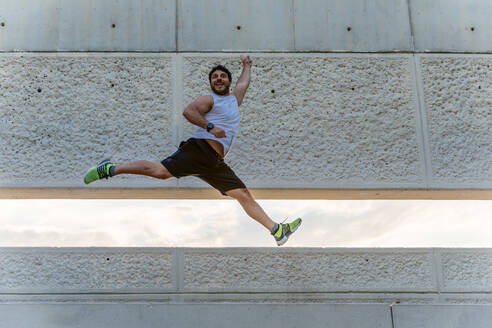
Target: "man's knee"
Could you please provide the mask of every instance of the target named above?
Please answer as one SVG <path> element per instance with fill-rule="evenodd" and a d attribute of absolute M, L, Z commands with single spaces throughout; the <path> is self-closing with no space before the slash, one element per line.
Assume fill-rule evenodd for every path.
<path fill-rule="evenodd" d="M 163 180 L 166 179 L 173 177 L 171 173 L 168 171 L 166 167 L 165 167 L 160 163 L 158 168 L 156 169 L 155 176 L 156 178 L 163 179 Z"/>
<path fill-rule="evenodd" d="M 237 188 L 239 189 L 234 189 L 226 192 L 226 196 L 227 195 L 239 201 L 245 201 L 252 200 L 253 198 L 251 194 L 247 188 Z"/>

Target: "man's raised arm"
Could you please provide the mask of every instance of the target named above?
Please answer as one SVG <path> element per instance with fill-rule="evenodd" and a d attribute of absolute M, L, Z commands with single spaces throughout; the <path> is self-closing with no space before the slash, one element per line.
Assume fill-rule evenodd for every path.
<path fill-rule="evenodd" d="M 233 91 L 233 93 L 237 99 L 238 105 L 239 106 L 241 105 L 246 92 L 249 86 L 250 81 L 251 77 L 251 71 L 252 61 L 249 56 L 245 56 L 247 57 L 241 57 L 241 59 L 243 63 L 243 70 L 239 78 Z"/>

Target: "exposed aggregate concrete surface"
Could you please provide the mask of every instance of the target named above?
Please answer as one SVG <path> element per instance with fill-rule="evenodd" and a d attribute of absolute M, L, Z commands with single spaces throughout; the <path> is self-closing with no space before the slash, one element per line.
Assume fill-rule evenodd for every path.
<path fill-rule="evenodd" d="M 381 303 L 402 302 L 412 304 L 442 303 L 459 304 L 484 304 L 490 301 L 490 293 L 492 289 L 491 260 L 491 249 L 429 249 L 425 248 L 399 249 L 289 248 L 276 249 L 262 248 L 39 248 L 14 248 L 0 248 L 0 301 L 13 302 L 58 300 L 71 301 L 137 301 L 141 300 L 175 302 L 256 302 Z"/>
<path fill-rule="evenodd" d="M 416 55 L 417 70 L 415 75 L 412 54 L 255 54 L 252 80 L 242 106 L 240 132 L 226 161 L 250 188 L 487 188 L 492 182 L 491 96 L 490 55 Z M 182 117 L 183 108 L 200 95 L 209 94 L 208 73 L 212 65 L 219 63 L 229 66 L 235 83 L 242 69 L 238 54 L 55 54 L 16 54 L 0 55 L 0 146 L 2 150 L 0 157 L 0 187 L 84 187 L 82 179 L 87 169 L 108 157 L 117 163 L 143 159 L 157 162 L 174 152 L 180 141 L 188 138 L 196 128 Z M 90 185 L 97 187 L 202 187 L 207 185 L 195 178 L 163 181 L 134 176 L 122 176 Z"/>
<path fill-rule="evenodd" d="M 171 251 L 151 252 L 145 250 L 133 252 L 109 250 L 73 249 L 63 248 L 59 250 L 53 249 L 45 249 L 38 251 L 26 249 L 20 251 L 0 250 L 0 290 L 29 290 L 36 289 L 46 291 L 50 290 L 54 292 L 62 290 L 66 292 L 73 290 L 142 289 L 164 289 L 169 288 L 173 285 L 172 270 L 173 260 Z"/>
<path fill-rule="evenodd" d="M 159 160 L 174 148 L 174 74 L 171 56 L 78 55 L 58 54 L 54 55 L 0 55 L 0 128 L 0 146 L 2 150 L 0 161 L 0 185 L 70 186 L 83 187 L 82 179 L 87 169 L 106 158 L 119 162 L 141 159 Z M 124 177 L 118 181 L 121 187 L 137 181 L 134 177 Z"/>
<path fill-rule="evenodd" d="M 427 119 L 432 170 L 432 183 L 436 185 L 470 184 L 479 185 L 492 180 L 492 72 L 492 58 L 488 56 L 479 57 L 455 56 L 423 56 L 421 60 L 423 87 L 427 112 Z"/>
<path fill-rule="evenodd" d="M 331 290 L 371 290 L 378 289 L 382 286 L 393 291 L 409 289 L 414 290 L 418 289 L 425 290 L 434 289 L 429 256 L 425 253 L 413 253 L 395 254 L 390 252 L 373 254 L 361 252 L 353 254 L 341 252 L 339 253 L 331 252 L 328 257 L 326 252 L 320 251 L 297 252 L 293 250 L 275 255 L 271 252 L 265 251 L 233 251 L 184 252 L 184 286 L 193 290 L 224 290 L 249 289 L 314 291 Z"/>
<path fill-rule="evenodd" d="M 416 109 L 414 105 L 409 56 L 403 56 L 283 56 L 259 56 L 255 56 L 251 83 L 240 110 L 242 118 L 240 132 L 228 158 L 232 167 L 238 171 L 250 185 L 261 187 L 284 187 L 288 186 L 315 187 L 327 187 L 339 184 L 364 186 L 381 184 L 394 185 L 423 185 L 424 181 L 420 150 L 418 145 Z M 183 76 L 184 103 L 191 102 L 196 95 L 209 94 L 208 69 L 218 63 L 225 63 L 234 73 L 234 82 L 238 79 L 241 69 L 237 56 L 222 57 L 184 56 Z M 184 121 L 184 136 L 191 134 L 195 127 Z"/>

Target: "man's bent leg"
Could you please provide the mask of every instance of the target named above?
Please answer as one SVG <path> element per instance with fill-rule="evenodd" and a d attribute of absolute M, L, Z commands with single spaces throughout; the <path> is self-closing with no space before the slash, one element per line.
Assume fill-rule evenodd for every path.
<path fill-rule="evenodd" d="M 134 162 L 126 163 L 115 166 L 115 171 L 114 175 L 125 174 L 131 174 L 142 175 L 151 177 L 159 179 L 168 179 L 174 176 L 160 163 L 156 163 L 143 160 Z"/>
<path fill-rule="evenodd" d="M 261 224 L 270 231 L 272 230 L 275 224 L 264 211 L 261 207 L 255 200 L 249 191 L 245 188 L 239 188 L 224 192 L 229 196 L 237 200 L 249 216 L 254 219 Z"/>
<path fill-rule="evenodd" d="M 239 188 L 224 192 L 229 196 L 235 198 L 242 206 L 248 215 L 260 223 L 271 232 L 276 241 L 278 246 L 285 244 L 291 234 L 296 231 L 302 221 L 300 217 L 289 223 L 283 224 L 284 223 L 278 224 L 271 220 L 255 200 L 246 188 Z"/>

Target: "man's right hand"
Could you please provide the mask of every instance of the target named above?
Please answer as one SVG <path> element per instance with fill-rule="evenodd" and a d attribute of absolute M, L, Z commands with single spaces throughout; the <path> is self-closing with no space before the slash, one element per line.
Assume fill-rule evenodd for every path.
<path fill-rule="evenodd" d="M 225 138 L 226 136 L 225 131 L 222 129 L 218 127 L 214 127 L 214 128 L 210 130 L 210 133 L 214 135 L 217 138 Z"/>

